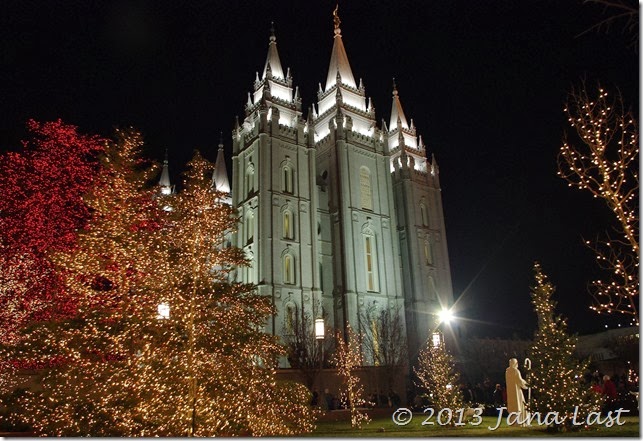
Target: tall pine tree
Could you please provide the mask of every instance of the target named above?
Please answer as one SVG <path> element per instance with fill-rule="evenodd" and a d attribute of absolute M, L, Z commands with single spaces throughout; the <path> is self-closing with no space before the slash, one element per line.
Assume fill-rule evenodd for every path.
<path fill-rule="evenodd" d="M 448 352 L 442 339 L 438 341 L 428 340 L 425 347 L 419 354 L 417 365 L 413 369 L 418 381 L 416 385 L 430 394 L 432 407 L 437 411 L 444 409 L 450 409 L 454 412 L 458 409 L 462 409 L 464 406 L 463 398 L 459 388 L 460 376 L 455 367 L 455 362 L 453 356 Z M 455 418 L 451 420 L 451 424 L 455 424 L 456 420 Z"/>
<path fill-rule="evenodd" d="M 536 285 L 531 288 L 532 303 L 538 318 L 538 327 L 529 354 L 532 364 L 532 368 L 529 379 L 529 384 L 532 388 L 532 400 L 527 411 L 540 412 L 542 416 L 548 412 L 558 412 L 558 415 L 568 417 L 562 425 L 552 424 L 550 429 L 559 429 L 564 426 L 569 426 L 576 407 L 578 405 L 577 422 L 588 412 L 600 409 L 597 397 L 590 392 L 589 385 L 583 384 L 583 375 L 587 367 L 587 362 L 581 362 L 573 355 L 577 342 L 577 337 L 567 334 L 567 324 L 562 316 L 555 314 L 556 303 L 552 298 L 555 288 L 543 272 L 540 264 L 536 262 L 534 266 Z"/>

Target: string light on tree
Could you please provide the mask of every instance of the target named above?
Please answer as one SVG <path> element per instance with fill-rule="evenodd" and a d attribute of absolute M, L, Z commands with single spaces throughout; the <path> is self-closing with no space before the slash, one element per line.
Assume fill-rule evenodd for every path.
<path fill-rule="evenodd" d="M 459 388 L 453 385 L 460 385 L 460 376 L 455 367 L 455 361 L 453 357 L 447 350 L 443 339 L 441 333 L 435 332 L 419 355 L 417 363 L 413 370 L 417 379 L 416 386 L 425 390 L 431 397 L 431 407 L 437 410 L 446 409 L 450 409 L 454 412 L 458 409 L 462 409 L 464 406 L 463 398 Z M 454 424 L 456 420 L 451 418 L 449 424 Z"/>
<path fill-rule="evenodd" d="M 638 175 L 638 125 L 631 111 L 626 111 L 621 97 L 618 93 L 612 100 L 606 91 L 599 87 L 597 99 L 591 98 L 583 84 L 580 88 L 571 92 L 568 105 L 564 110 L 570 124 L 575 130 L 581 142 L 575 145 L 565 138 L 558 157 L 558 175 L 567 181 L 569 186 L 588 191 L 596 198 L 603 200 L 613 213 L 615 234 L 607 234 L 606 238 L 585 242 L 596 254 L 598 266 L 610 273 L 610 281 L 597 280 L 592 283 L 591 292 L 595 302 L 590 308 L 598 313 L 619 313 L 633 317 L 637 326 L 639 322 L 638 313 L 639 272 L 638 213 L 639 186 Z"/>
<path fill-rule="evenodd" d="M 21 403 L 21 413 L 37 432 L 50 435 L 141 436 L 288 435 L 311 431 L 315 420 L 308 406 L 309 394 L 302 385 L 278 383 L 275 379 L 274 362 L 284 352 L 274 339 L 261 331 L 273 309 L 267 299 L 256 295 L 253 286 L 230 282 L 230 270 L 245 263 L 241 250 L 225 246 L 225 235 L 235 229 L 237 217 L 230 206 L 220 202 L 224 196 L 211 191 L 209 175 L 214 167 L 197 154 L 189 164 L 183 191 L 174 197 L 171 213 L 161 208 L 166 202 L 156 197 L 157 189 L 147 185 L 154 172 L 138 158 L 143 143 L 138 132 L 119 132 L 117 141 L 108 146 L 98 184 L 86 198 L 95 213 L 87 229 L 80 233 L 78 249 L 54 257 L 66 274 L 66 283 L 79 298 L 79 313 L 72 319 L 34 328 L 22 344 L 21 353 L 47 360 L 53 358 L 62 360 L 43 378 L 43 394 L 29 394 Z"/>
<path fill-rule="evenodd" d="M 532 303 L 538 319 L 538 326 L 528 358 L 532 361 L 532 370 L 530 371 L 529 384 L 532 389 L 532 399 L 529 411 L 545 413 L 555 411 L 561 416 L 567 416 L 566 423 L 559 427 L 554 421 L 550 426 L 554 430 L 560 429 L 571 420 L 576 405 L 579 409 L 578 417 L 583 418 L 590 412 L 600 409 L 600 398 L 592 394 L 588 385 L 583 384 L 583 375 L 587 368 L 587 362 L 579 362 L 574 354 L 578 338 L 567 334 L 565 319 L 555 314 L 555 303 L 551 298 L 555 290 L 554 286 L 549 282 L 540 265 L 535 262 L 534 271 L 536 285 L 531 288 Z"/>
<path fill-rule="evenodd" d="M 346 327 L 346 339 L 338 332 L 336 335 L 336 348 L 334 356 L 331 362 L 338 369 L 338 373 L 342 381 L 342 385 L 341 400 L 349 406 L 351 414 L 351 426 L 354 428 L 361 428 L 361 424 L 370 422 L 369 414 L 357 409 L 367 403 L 363 396 L 364 392 L 363 387 L 360 383 L 360 379 L 354 371 L 363 365 L 362 344 L 360 336 L 353 331 L 349 324 Z"/>

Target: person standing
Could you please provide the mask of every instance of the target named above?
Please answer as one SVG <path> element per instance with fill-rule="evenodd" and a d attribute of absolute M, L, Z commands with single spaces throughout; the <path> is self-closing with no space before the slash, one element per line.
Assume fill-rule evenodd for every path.
<path fill-rule="evenodd" d="M 613 410 L 615 403 L 617 399 L 617 389 L 615 383 L 611 380 L 609 375 L 604 375 L 603 379 L 603 383 L 602 392 L 605 398 L 604 410 L 607 411 Z"/>
<path fill-rule="evenodd" d="M 527 389 L 527 385 L 520 372 L 518 369 L 518 363 L 517 359 L 513 358 L 509 360 L 509 366 L 506 370 L 505 374 L 507 399 L 507 409 L 509 413 L 518 413 L 519 417 L 519 421 L 525 421 L 527 416 L 524 397 L 522 389 Z"/>

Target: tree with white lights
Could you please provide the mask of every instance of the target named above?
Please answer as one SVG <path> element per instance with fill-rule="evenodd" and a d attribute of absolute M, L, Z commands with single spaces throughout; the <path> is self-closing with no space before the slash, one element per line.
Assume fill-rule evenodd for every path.
<path fill-rule="evenodd" d="M 197 154 L 189 164 L 183 191 L 172 200 L 172 211 L 163 211 L 148 183 L 152 173 L 148 168 L 139 173 L 141 140 L 137 133 L 126 132 L 106 150 L 100 183 L 86 198 L 95 213 L 86 230 L 80 232 L 78 249 L 54 257 L 81 306 L 76 317 L 31 328 L 20 348 L 20 354 L 48 361 L 52 366 L 42 379 L 42 393 L 32 393 L 20 402 L 21 415 L 39 434 L 77 436 L 145 436 L 288 435 L 312 431 L 314 419 L 306 389 L 303 385 L 276 382 L 274 364 L 283 351 L 274 338 L 263 332 L 263 326 L 274 310 L 268 299 L 258 296 L 251 285 L 230 282 L 230 271 L 246 262 L 240 249 L 225 246 L 225 235 L 234 230 L 237 221 L 233 208 L 223 202 L 226 196 L 212 191 L 209 180 L 214 166 Z"/>
<path fill-rule="evenodd" d="M 597 97 L 590 96 L 584 86 L 570 93 L 569 102 L 565 109 L 570 124 L 578 135 L 580 142 L 575 144 L 565 139 L 558 155 L 558 174 L 571 186 L 590 192 L 594 197 L 603 201 L 611 211 L 615 222 L 612 234 L 607 233 L 604 239 L 585 242 L 595 252 L 598 265 L 609 273 L 608 280 L 596 280 L 591 283 L 590 292 L 594 300 L 593 310 L 599 313 L 618 313 L 632 318 L 635 324 L 639 323 L 638 308 L 639 276 L 638 207 L 639 192 L 638 169 L 638 125 L 631 111 L 626 111 L 619 93 L 612 99 L 606 90 L 599 88 Z"/>
<path fill-rule="evenodd" d="M 336 347 L 334 355 L 331 362 L 337 369 L 342 382 L 341 400 L 349 407 L 351 414 L 351 427 L 361 428 L 362 423 L 371 421 L 367 413 L 358 408 L 366 405 L 366 401 L 363 397 L 364 393 L 363 387 L 360 383 L 360 379 L 355 370 L 363 365 L 362 345 L 362 339 L 360 335 L 355 333 L 349 325 L 347 325 L 345 338 L 338 332 L 336 335 Z"/>
<path fill-rule="evenodd" d="M 413 369 L 417 379 L 416 386 L 426 391 L 430 396 L 432 407 L 437 410 L 446 409 L 456 410 L 464 408 L 464 401 L 459 387 L 460 381 L 460 376 L 455 367 L 455 361 L 453 357 L 447 350 L 441 335 L 435 334 L 433 339 L 427 341 L 425 348 L 421 350 L 418 358 L 417 365 Z M 451 424 L 455 423 L 456 419 L 451 418 Z"/>
<path fill-rule="evenodd" d="M 590 411 L 600 410 L 600 401 L 582 380 L 587 366 L 587 362 L 579 362 L 574 353 L 578 338 L 567 333 L 567 325 L 564 318 L 555 314 L 556 303 L 551 297 L 556 289 L 543 272 L 540 263 L 535 263 L 534 270 L 536 284 L 531 290 L 532 303 L 538 318 L 538 326 L 532 346 L 529 351 L 529 357 L 532 362 L 532 368 L 529 378 L 529 385 L 532 389 L 532 400 L 528 410 L 532 412 L 540 412 L 543 416 L 549 412 L 557 412 L 561 417 L 566 416 L 566 421 L 559 425 L 554 422 L 549 426 L 553 429 L 558 429 L 565 425 L 569 426 L 576 407 L 578 405 L 577 420 L 581 421 Z"/>

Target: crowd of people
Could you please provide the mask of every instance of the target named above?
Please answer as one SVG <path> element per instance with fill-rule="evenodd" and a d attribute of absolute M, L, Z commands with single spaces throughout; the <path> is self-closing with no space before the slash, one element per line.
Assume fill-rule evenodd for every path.
<path fill-rule="evenodd" d="M 638 410 L 638 377 L 634 376 L 634 381 L 626 375 L 615 374 L 611 376 L 596 371 L 585 375 L 584 380 L 590 389 L 605 397 L 604 411 L 614 410 L 620 407 Z M 505 382 L 494 383 L 487 377 L 483 382 L 479 382 L 474 385 L 470 383 L 461 383 L 459 388 L 466 405 L 472 407 L 483 406 L 491 411 L 507 405 L 507 394 Z M 392 390 L 388 393 L 378 392 L 371 393 L 366 400 L 365 407 L 381 407 L 398 408 L 401 404 L 400 396 Z M 311 404 L 326 410 L 333 410 L 345 408 L 347 404 L 342 402 L 326 389 L 321 396 L 317 391 L 313 391 Z M 429 404 L 423 395 L 414 395 L 412 399 L 409 393 L 410 402 L 406 405 L 420 410 Z"/>
<path fill-rule="evenodd" d="M 592 373 L 588 372 L 584 377 L 585 385 L 596 393 L 603 396 L 605 401 L 604 410 L 608 411 L 621 407 L 638 409 L 638 377 L 634 375 L 628 379 L 628 375 L 621 375 L 615 374 L 611 376 L 596 371 Z M 507 405 L 507 393 L 504 382 L 494 384 L 488 377 L 483 383 L 477 383 L 473 386 L 469 383 L 460 385 L 460 390 L 466 404 L 473 406 L 480 405 L 496 408 Z"/>

